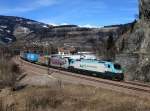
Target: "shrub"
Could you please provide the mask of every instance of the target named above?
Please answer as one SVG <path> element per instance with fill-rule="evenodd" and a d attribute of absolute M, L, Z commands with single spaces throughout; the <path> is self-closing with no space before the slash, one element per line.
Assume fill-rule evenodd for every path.
<path fill-rule="evenodd" d="M 28 111 L 36 111 L 40 109 L 41 108 L 43 110 L 47 109 L 45 108 L 50 108 L 54 109 L 58 107 L 58 106 L 62 104 L 63 100 L 63 98 L 61 94 L 60 95 L 60 91 L 48 89 L 46 90 L 41 90 L 40 92 L 40 90 L 33 93 L 31 93 L 26 96 L 26 100 L 24 101 L 26 101 L 25 110 Z"/>
<path fill-rule="evenodd" d="M 16 111 L 16 109 L 14 105 L 11 105 L 9 106 L 5 104 L 3 99 L 1 97 L 0 99 L 0 111 Z"/>
<path fill-rule="evenodd" d="M 18 65 L 13 62 L 9 59 L 7 59 L 4 57 L 3 56 L 0 60 L 0 87 L 2 88 L 8 86 L 13 87 L 15 85 L 16 81 L 16 80 L 18 76 L 21 72 Z"/>

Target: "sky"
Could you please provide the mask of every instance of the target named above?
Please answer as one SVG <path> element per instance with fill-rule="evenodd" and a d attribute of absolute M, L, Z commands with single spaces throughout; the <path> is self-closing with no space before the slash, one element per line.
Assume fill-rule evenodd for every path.
<path fill-rule="evenodd" d="M 64 25 L 71 24 L 88 27 L 99 27 L 108 25 L 121 24 L 132 22 L 136 17 L 138 13 L 138 0 L 0 0 L 0 15 L 17 16 L 26 18 L 46 23 L 54 25 Z"/>

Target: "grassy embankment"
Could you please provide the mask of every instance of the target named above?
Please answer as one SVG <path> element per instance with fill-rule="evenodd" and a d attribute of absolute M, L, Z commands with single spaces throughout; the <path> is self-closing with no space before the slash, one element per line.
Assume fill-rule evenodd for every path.
<path fill-rule="evenodd" d="M 62 85 L 59 87 L 28 87 L 22 90 L 15 92 L 11 92 L 7 95 L 2 97 L 0 101 L 0 111 L 149 111 L 150 109 L 150 99 L 140 99 L 140 98 L 122 94 L 107 90 L 97 88 L 89 86 L 79 85 L 70 85 L 66 84 L 68 85 Z"/>

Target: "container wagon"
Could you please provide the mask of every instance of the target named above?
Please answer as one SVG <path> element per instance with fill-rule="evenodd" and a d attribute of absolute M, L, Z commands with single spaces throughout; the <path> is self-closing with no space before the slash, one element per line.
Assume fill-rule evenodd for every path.
<path fill-rule="evenodd" d="M 39 58 L 39 54 L 31 53 L 27 53 L 26 58 L 28 61 L 33 62 L 37 62 Z"/>

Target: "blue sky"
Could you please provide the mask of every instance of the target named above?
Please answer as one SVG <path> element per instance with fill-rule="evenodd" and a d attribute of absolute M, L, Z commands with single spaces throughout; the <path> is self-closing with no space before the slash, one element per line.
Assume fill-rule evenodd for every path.
<path fill-rule="evenodd" d="M 1 0 L 0 3 L 0 15 L 3 15 L 18 16 L 27 18 L 43 22 L 50 24 L 58 25 L 63 24 L 74 24 L 82 26 L 95 27 L 100 27 L 106 25 L 118 24 L 131 22 L 135 19 L 135 15 L 138 14 L 138 0 Z"/>

